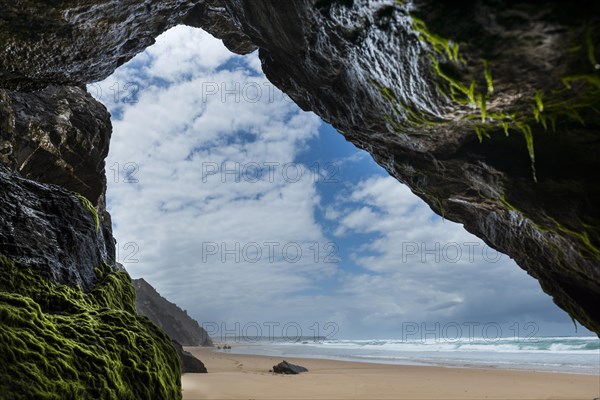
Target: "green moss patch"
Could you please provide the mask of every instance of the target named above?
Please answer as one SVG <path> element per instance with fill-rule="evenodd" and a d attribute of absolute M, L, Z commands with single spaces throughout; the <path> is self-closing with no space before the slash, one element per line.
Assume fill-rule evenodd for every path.
<path fill-rule="evenodd" d="M 106 264 L 96 269 L 98 284 L 89 294 L 68 286 L 57 286 L 43 279 L 27 268 L 19 266 L 0 254 L 0 379 L 0 398 L 21 399 L 133 400 L 146 399 L 181 399 L 179 361 L 169 338 L 147 319 L 135 313 L 135 291 L 127 274 L 113 271 Z"/>
<path fill-rule="evenodd" d="M 98 213 L 96 209 L 93 205 L 87 198 L 82 195 L 78 193 L 73 193 L 80 201 L 82 204 L 90 214 L 94 222 L 96 227 L 96 231 L 98 232 L 100 227 L 100 223 Z"/>
<path fill-rule="evenodd" d="M 481 60 L 481 66 L 470 65 L 461 53 L 459 44 L 432 32 L 424 21 L 409 12 L 411 20 L 411 29 L 422 44 L 425 52 L 431 61 L 431 68 L 437 78 L 436 87 L 439 92 L 461 110 L 461 117 L 473 130 L 481 143 L 486 138 L 492 138 L 491 133 L 504 132 L 507 136 L 511 132 L 518 132 L 523 136 L 530 159 L 533 179 L 537 182 L 535 166 L 535 146 L 534 127 L 540 127 L 537 131 L 554 130 L 557 120 L 569 120 L 585 124 L 586 119 L 581 113 L 600 113 L 600 66 L 595 56 L 595 48 L 590 27 L 586 25 L 581 36 L 570 51 L 576 53 L 586 67 L 576 73 L 564 77 L 549 90 L 534 90 L 529 98 L 524 98 L 524 103 L 515 111 L 498 110 L 490 106 L 498 94 L 494 92 L 493 65 L 487 60 Z M 395 130 L 404 131 L 408 128 L 433 128 L 453 121 L 433 117 L 426 112 L 400 103 L 391 89 L 375 83 L 383 97 L 392 104 L 393 115 L 386 116 L 386 120 Z M 480 74 L 466 82 L 456 77 L 454 72 L 461 69 L 480 70 Z M 397 1 L 398 6 L 403 7 L 403 2 Z"/>

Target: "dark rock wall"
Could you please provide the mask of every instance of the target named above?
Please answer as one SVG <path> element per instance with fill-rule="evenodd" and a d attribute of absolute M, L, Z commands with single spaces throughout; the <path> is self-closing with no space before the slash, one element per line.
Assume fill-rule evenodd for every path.
<path fill-rule="evenodd" d="M 59 185 L 90 200 L 97 210 L 106 247 L 106 261 L 112 265 L 115 259 L 114 241 L 112 237 L 112 222 L 109 214 L 106 210 L 105 199 L 106 186 L 105 159 L 108 154 L 109 144 L 112 129 L 110 115 L 105 107 L 94 99 L 83 88 L 68 86 L 49 86 L 41 90 L 29 92 L 0 89 L 0 162 L 27 179 Z"/>
<path fill-rule="evenodd" d="M 83 195 L 97 206 L 106 189 L 105 159 L 108 154 L 110 137 L 112 129 L 110 115 L 105 107 L 93 99 L 87 91 L 79 87 L 61 86 L 50 86 L 41 90 L 32 92 L 21 92 L 0 89 L 0 161 L 26 178 L 40 182 L 56 184 Z"/>
<path fill-rule="evenodd" d="M 107 77 L 120 65 L 153 43 L 156 36 L 180 22 L 197 1 L 183 0 L 155 1 L 119 0 L 67 0 L 43 2 L 32 0 L 18 1 L 1 1 L 0 6 L 0 81 L 3 88 L 43 88 L 47 83 L 72 85 L 101 80 Z"/>
<path fill-rule="evenodd" d="M 173 346 L 176 350 L 179 357 L 180 363 L 181 373 L 208 373 L 207 369 L 202 361 L 193 356 L 190 352 L 185 351 L 180 343 L 176 341 L 172 341 Z"/>
<path fill-rule="evenodd" d="M 97 229 L 93 213 L 86 209 L 75 195 L 59 186 L 40 183 L 23 178 L 0 164 L 0 246 L 0 254 L 23 266 L 30 268 L 45 278 L 56 284 L 66 284 L 79 287 L 86 291 L 92 290 L 96 282 L 95 268 L 102 264 L 108 257 L 102 230 Z"/>
<path fill-rule="evenodd" d="M 37 182 L 24 178 L 0 163 L 0 295 L 0 398 L 22 400 L 50 398 L 95 399 L 177 399 L 181 397 L 179 361 L 169 338 L 146 318 L 138 315 L 135 310 L 135 293 L 128 274 L 117 272 L 105 262 L 109 258 L 96 210 L 88 200 L 59 186 Z"/>
<path fill-rule="evenodd" d="M 175 349 L 168 338 L 147 319 L 136 314 L 134 306 L 135 293 L 127 274 L 109 270 L 115 267 L 115 253 L 110 216 L 106 211 L 106 183 L 104 159 L 107 155 L 111 131 L 110 117 L 106 109 L 86 92 L 83 83 L 105 78 L 118 66 L 154 42 L 155 37 L 182 19 L 194 4 L 188 1 L 106 1 L 2 2 L 0 7 L 0 212 L 0 354 L 3 361 L 0 368 L 0 398 L 23 399 L 41 398 L 116 399 L 181 399 L 180 368 Z"/>

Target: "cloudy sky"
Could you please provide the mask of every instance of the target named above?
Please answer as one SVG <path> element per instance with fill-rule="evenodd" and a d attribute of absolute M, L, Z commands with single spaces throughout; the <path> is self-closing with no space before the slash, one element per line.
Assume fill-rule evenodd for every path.
<path fill-rule="evenodd" d="M 472 330 L 474 336 L 495 334 L 499 326 L 504 336 L 553 335 L 576 334 L 572 322 L 511 259 L 488 248 L 459 225 L 439 218 L 408 189 L 387 175 L 366 153 L 358 149 L 313 114 L 302 111 L 263 77 L 257 53 L 240 57 L 229 52 L 219 41 L 200 30 L 179 26 L 159 37 L 156 44 L 98 84 L 90 85 L 89 91 L 109 108 L 113 116 L 114 131 L 107 166 L 109 182 L 108 199 L 119 249 L 118 258 L 134 278 L 142 277 L 218 335 L 225 329 L 254 335 L 257 326 L 280 336 L 290 326 L 308 336 L 316 334 L 339 338 L 398 338 L 416 326 L 441 332 L 446 325 L 456 323 Z M 588 332 L 579 326 L 579 335 Z"/>

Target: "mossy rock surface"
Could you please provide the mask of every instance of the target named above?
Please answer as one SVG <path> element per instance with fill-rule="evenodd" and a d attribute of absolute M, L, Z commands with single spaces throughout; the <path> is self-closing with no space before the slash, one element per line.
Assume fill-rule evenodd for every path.
<path fill-rule="evenodd" d="M 0 357 L 0 398 L 17 400 L 46 399 L 112 399 L 116 400 L 165 399 L 181 399 L 179 360 L 169 338 L 147 319 L 135 314 L 135 292 L 128 274 L 113 271 L 107 266 L 97 267 L 98 284 L 90 293 L 83 293 L 80 289 L 48 282 L 27 268 L 19 266 L 4 256 L 0 256 Z"/>

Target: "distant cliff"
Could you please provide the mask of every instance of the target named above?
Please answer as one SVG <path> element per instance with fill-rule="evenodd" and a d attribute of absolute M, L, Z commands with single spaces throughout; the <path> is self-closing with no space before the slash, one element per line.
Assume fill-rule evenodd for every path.
<path fill-rule="evenodd" d="M 214 346 L 207 332 L 193 319 L 184 311 L 175 304 L 170 302 L 159 294 L 150 284 L 143 279 L 137 279 L 132 281 L 137 294 L 136 304 L 136 308 L 139 314 L 147 317 L 163 330 L 172 339 L 184 346 Z"/>

